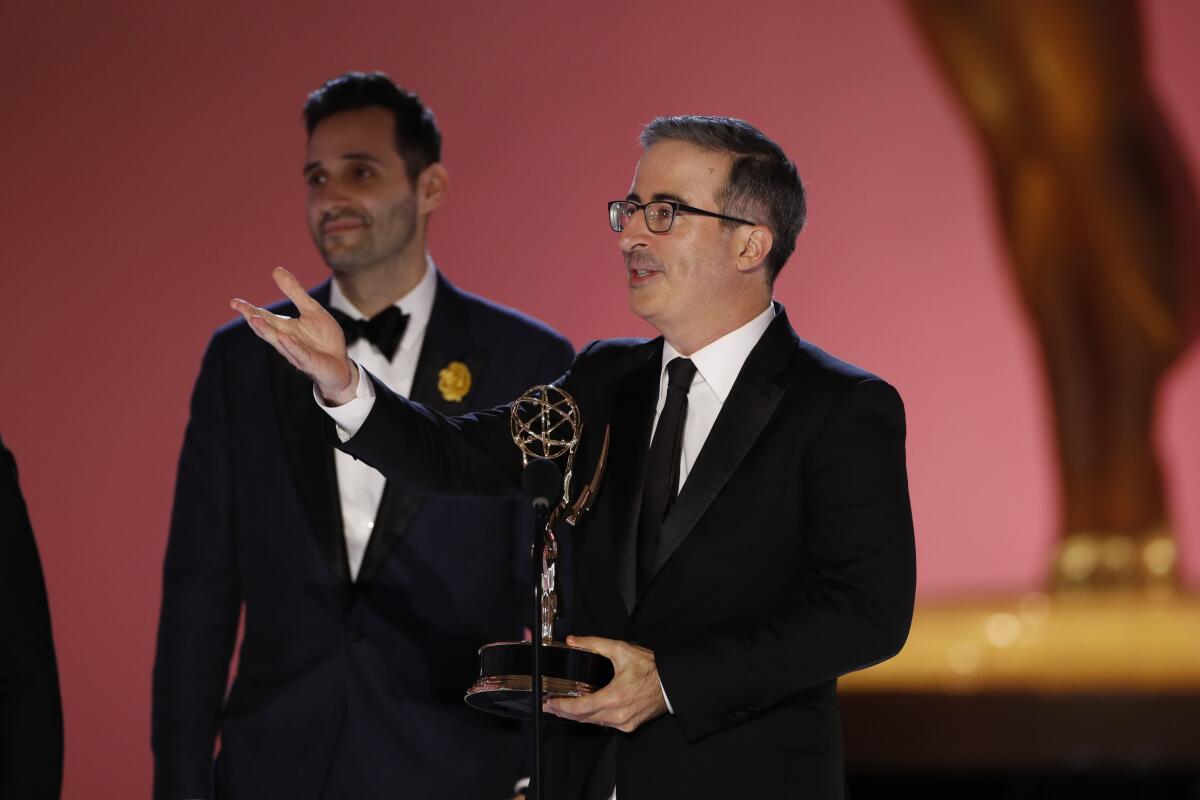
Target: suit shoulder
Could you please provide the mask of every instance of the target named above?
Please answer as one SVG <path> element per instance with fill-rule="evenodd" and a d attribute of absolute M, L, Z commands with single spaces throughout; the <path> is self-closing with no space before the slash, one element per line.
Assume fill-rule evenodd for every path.
<path fill-rule="evenodd" d="M 601 369 L 620 365 L 631 359 L 636 360 L 645 355 L 652 341 L 642 338 L 615 338 L 590 341 L 579 353 L 572 369 Z"/>
<path fill-rule="evenodd" d="M 508 345 L 520 342 L 545 346 L 557 345 L 574 351 L 569 341 L 562 335 L 545 323 L 522 312 L 460 289 L 455 289 L 471 315 L 473 328 L 484 335 L 484 340 L 495 338 Z"/>
<path fill-rule="evenodd" d="M 577 387 L 615 386 L 614 381 L 643 365 L 658 351 L 656 345 L 661 339 L 651 340 L 627 338 L 622 339 L 594 340 L 584 347 L 574 359 L 567 374 L 569 383 Z"/>
<path fill-rule="evenodd" d="M 856 382 L 863 380 L 878 379 L 876 375 L 858 366 L 844 360 L 832 354 L 818 346 L 801 338 L 797 338 L 797 363 L 803 368 L 830 375 L 833 378 Z"/>
<path fill-rule="evenodd" d="M 869 371 L 835 356 L 810 342 L 797 338 L 797 348 L 793 363 L 793 373 L 798 381 L 809 389 L 820 389 L 838 397 L 859 384 L 869 384 L 885 392 L 899 396 L 894 387 L 883 378 Z"/>

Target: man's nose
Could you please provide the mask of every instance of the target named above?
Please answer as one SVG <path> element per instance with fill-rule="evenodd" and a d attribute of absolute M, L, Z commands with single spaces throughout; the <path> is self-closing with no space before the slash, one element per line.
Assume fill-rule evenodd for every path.
<path fill-rule="evenodd" d="M 330 181 L 314 189 L 310 195 L 309 201 L 310 207 L 323 216 L 338 212 L 349 205 L 348 197 L 335 182 Z"/>
<path fill-rule="evenodd" d="M 642 209 L 638 209 L 626 219 L 619 237 L 620 246 L 623 252 L 629 253 L 640 247 L 648 246 L 650 238 L 653 234 L 649 230 L 646 224 L 645 214 Z"/>

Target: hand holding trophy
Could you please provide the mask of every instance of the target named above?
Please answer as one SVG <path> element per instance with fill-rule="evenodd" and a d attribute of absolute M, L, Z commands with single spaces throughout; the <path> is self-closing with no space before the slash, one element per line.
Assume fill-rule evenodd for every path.
<path fill-rule="evenodd" d="M 540 502 L 539 531 L 542 535 L 538 588 L 538 629 L 535 633 L 543 682 L 542 700 L 552 697 L 576 697 L 589 694 L 611 681 L 614 673 L 612 662 L 598 653 L 552 640 L 552 629 L 557 613 L 555 566 L 558 550 L 554 527 L 561 519 L 573 526 L 588 509 L 603 476 L 610 438 L 607 427 L 595 474 L 573 503 L 570 498 L 574 461 L 583 430 L 579 408 L 570 394 L 555 385 L 534 386 L 511 405 L 510 434 L 522 454 L 527 494 L 537 510 Z M 505 716 L 526 719 L 534 717 L 533 690 L 534 647 L 528 642 L 494 642 L 480 648 L 480 678 L 468 689 L 464 701 L 477 709 Z M 561 498 L 551 507 L 561 473 Z M 560 474 L 556 461 L 564 459 L 565 463 Z"/>

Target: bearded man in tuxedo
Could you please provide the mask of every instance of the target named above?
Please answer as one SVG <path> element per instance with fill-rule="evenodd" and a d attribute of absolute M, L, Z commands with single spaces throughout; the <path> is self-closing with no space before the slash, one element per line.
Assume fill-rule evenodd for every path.
<path fill-rule="evenodd" d="M 154 673 L 153 734 L 156 798 L 332 798 L 507 798 L 526 767 L 525 737 L 515 725 L 479 716 L 462 703 L 462 693 L 477 673 L 477 646 L 486 641 L 519 638 L 526 621 L 530 521 L 515 501 L 434 497 L 401 486 L 328 444 L 320 433 L 328 420 L 313 400 L 311 382 L 279 359 L 240 320 L 217 331 L 204 356 L 182 451 L 164 573 L 163 600 Z M 333 277 L 305 296 L 338 331 L 339 345 L 395 391 L 449 415 L 494 406 L 561 373 L 573 354 L 568 342 L 538 322 L 457 289 L 434 265 L 426 247 L 430 215 L 445 201 L 449 176 L 440 159 L 441 135 L 429 109 L 382 74 L 347 73 L 310 95 L 304 113 L 308 137 L 303 173 L 308 189 L 308 227 Z M 240 615 L 245 625 L 236 676 L 226 698 L 226 686 Z M 296 306 L 283 302 L 272 312 L 296 314 Z M 221 749 L 214 768 L 213 750 L 219 732 Z"/>

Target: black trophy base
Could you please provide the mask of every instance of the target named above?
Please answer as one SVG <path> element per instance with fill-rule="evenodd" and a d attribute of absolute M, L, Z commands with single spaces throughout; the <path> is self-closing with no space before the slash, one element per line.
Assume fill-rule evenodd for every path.
<path fill-rule="evenodd" d="M 511 718 L 526 720 L 533 718 L 531 642 L 496 642 L 480 648 L 480 677 L 468 690 L 464 698 L 467 704 L 479 710 Z M 589 694 L 604 686 L 614 677 L 614 667 L 609 659 L 595 652 L 555 642 L 542 645 L 543 698 L 560 697 L 576 697 Z M 550 714 L 545 720 L 566 721 Z"/>

